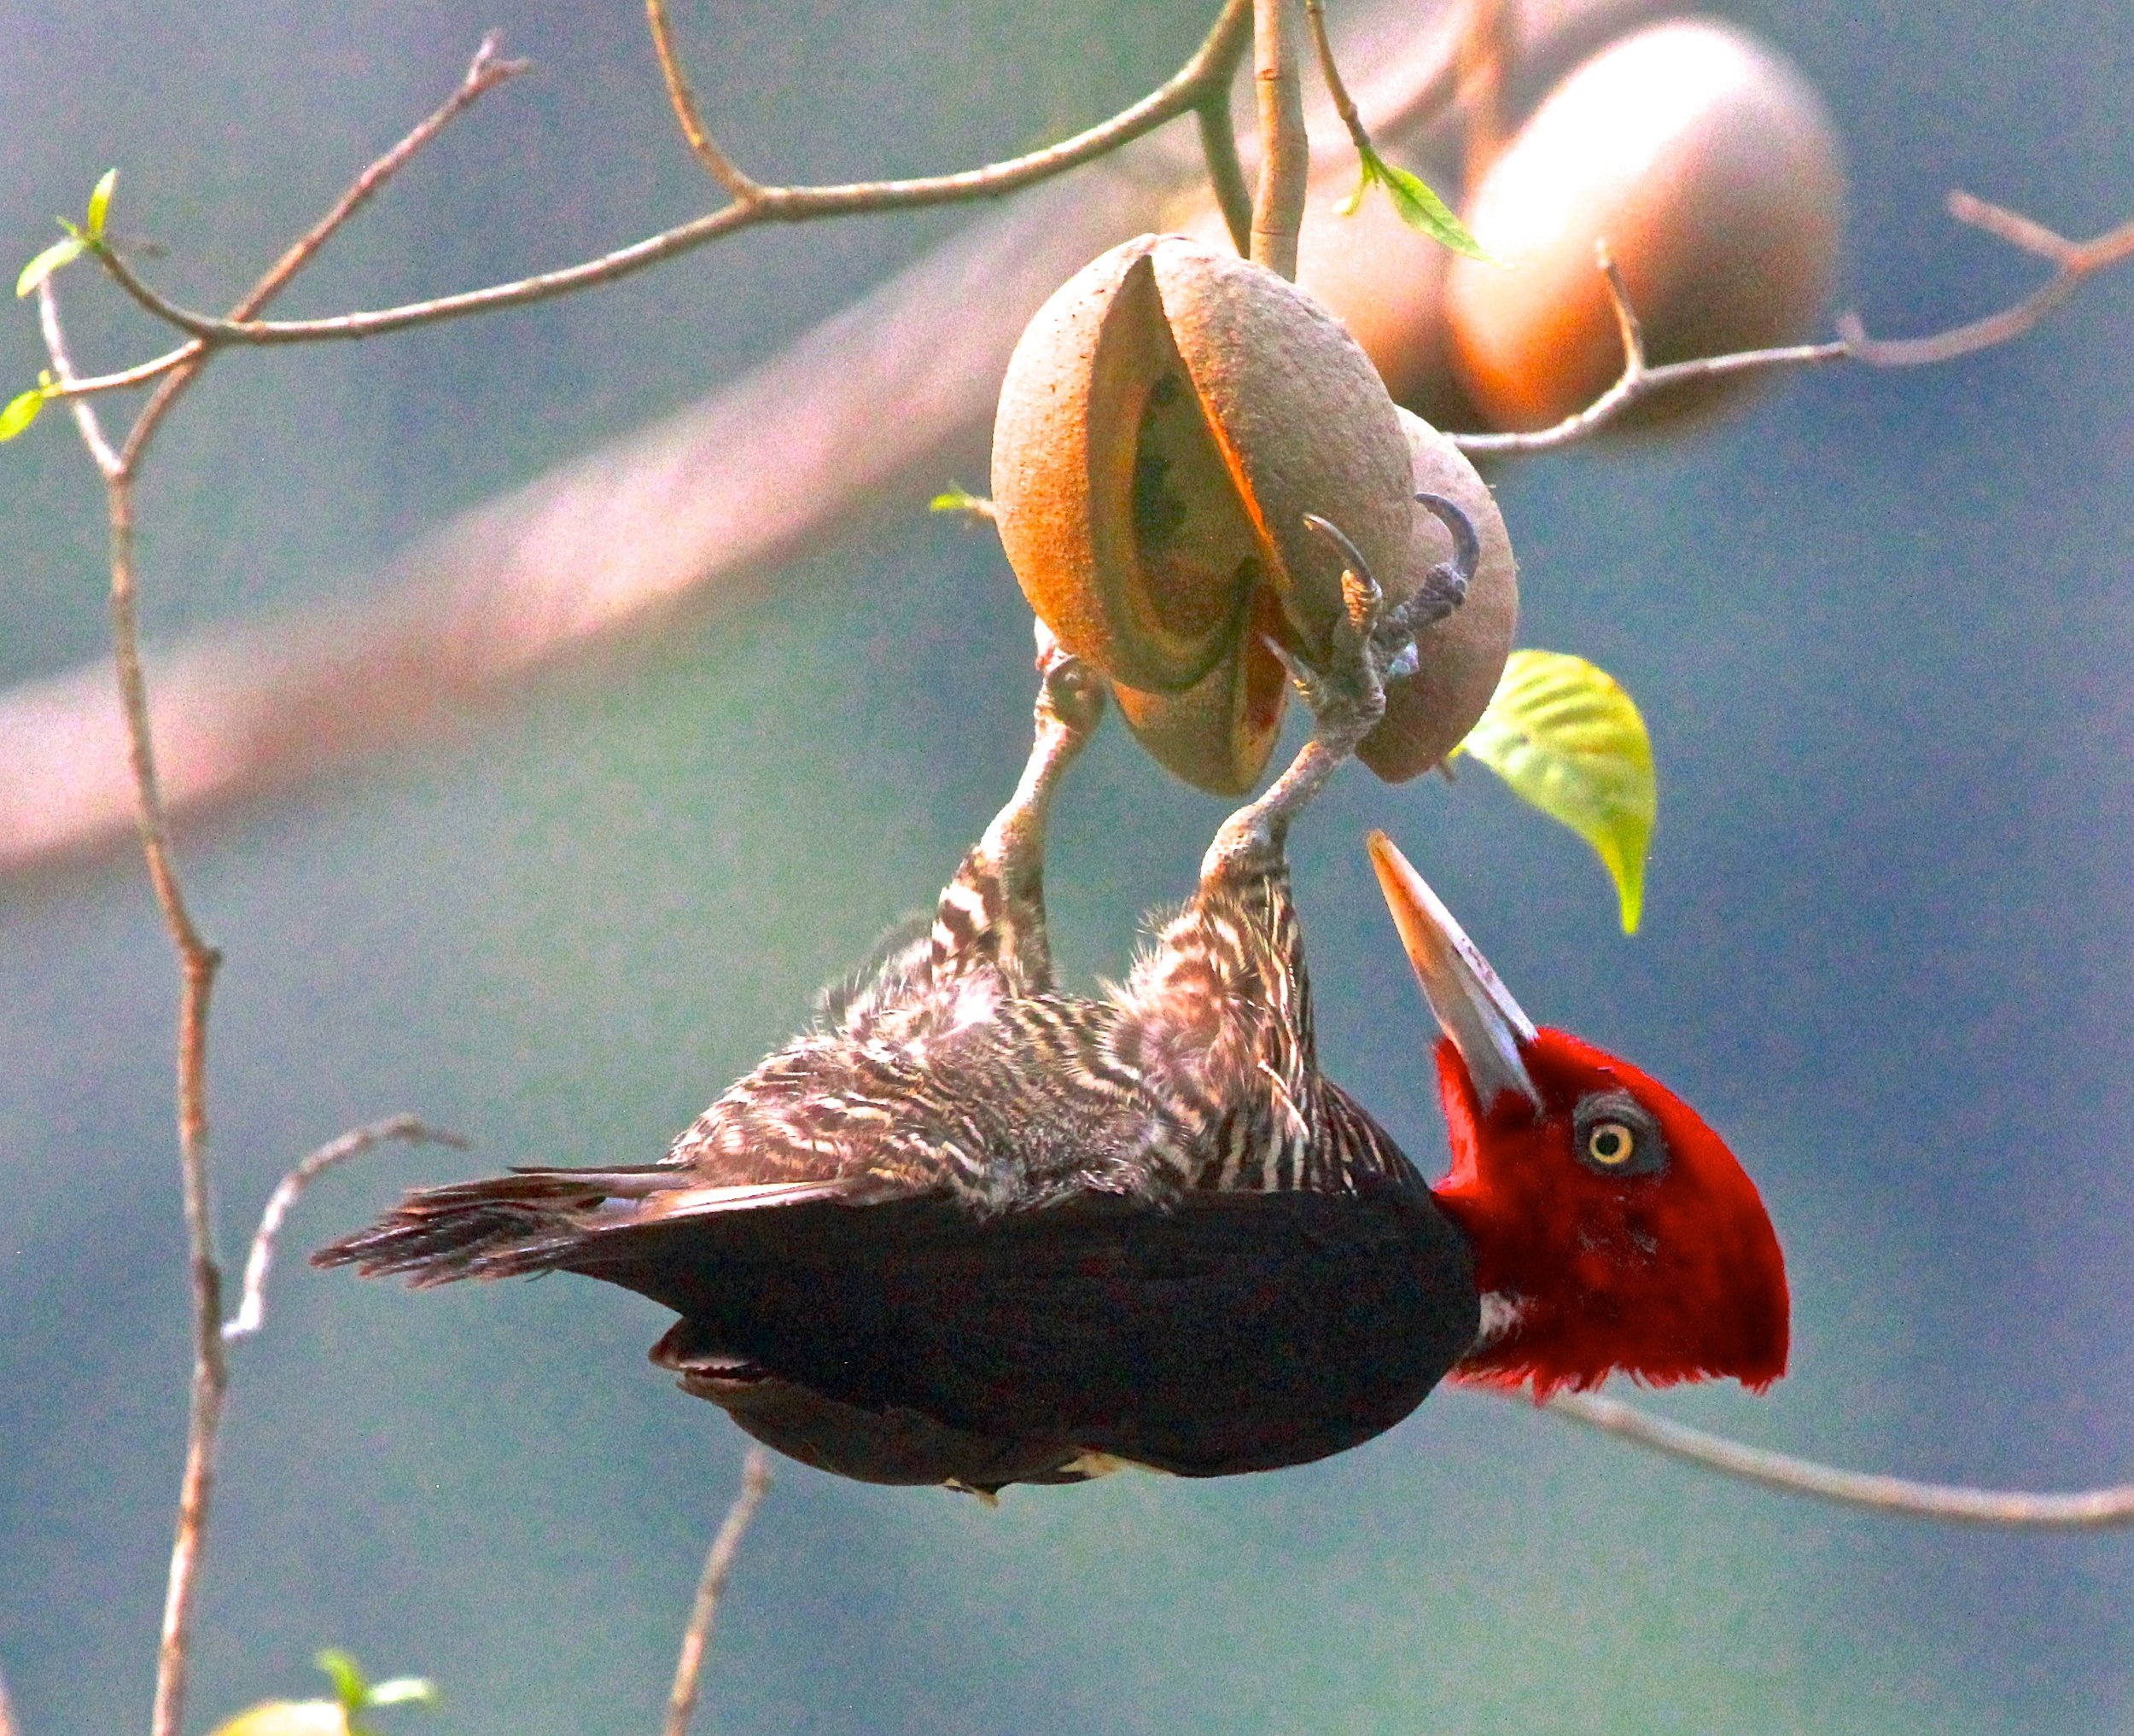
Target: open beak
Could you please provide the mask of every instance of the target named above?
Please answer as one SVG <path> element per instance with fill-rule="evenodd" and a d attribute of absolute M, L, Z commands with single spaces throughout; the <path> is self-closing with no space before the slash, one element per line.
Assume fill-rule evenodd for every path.
<path fill-rule="evenodd" d="M 1543 1101 L 1523 1061 L 1521 1049 L 1536 1036 L 1536 1028 L 1433 891 L 1384 833 L 1373 830 L 1367 842 L 1385 899 L 1422 990 L 1445 1035 L 1457 1049 L 1473 1083 L 1477 1101 L 1486 1115 L 1507 1092 L 1515 1093 L 1541 1114 Z"/>

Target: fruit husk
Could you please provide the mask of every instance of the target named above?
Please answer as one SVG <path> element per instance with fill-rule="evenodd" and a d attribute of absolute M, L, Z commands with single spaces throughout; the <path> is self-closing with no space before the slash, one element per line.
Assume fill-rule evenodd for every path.
<path fill-rule="evenodd" d="M 1326 310 L 1265 269 L 1181 236 L 1143 236 L 1102 255 L 1056 292 L 1019 341 L 1003 386 L 994 439 L 992 492 L 1003 545 L 1030 603 L 1066 646 L 1137 692 L 1187 694 L 1237 653 L 1251 597 L 1264 588 L 1280 604 L 1281 637 L 1309 659 L 1322 658 L 1340 603 L 1340 560 L 1302 521 L 1312 511 L 1339 525 L 1373 564 L 1393 571 L 1407 558 L 1406 447 L 1391 399 L 1365 354 Z"/>
<path fill-rule="evenodd" d="M 1516 560 L 1501 515 L 1485 481 L 1446 436 L 1405 410 L 1399 417 L 1413 457 L 1414 488 L 1445 497 L 1467 514 L 1481 545 L 1480 559 L 1461 608 L 1417 635 L 1417 673 L 1388 683 L 1386 715 L 1358 747 L 1358 759 L 1388 783 L 1406 781 L 1440 763 L 1466 735 L 1488 706 L 1512 648 L 1519 614 Z M 1433 515 L 1416 508 L 1410 557 L 1399 575 L 1400 591 L 1386 584 L 1388 601 L 1411 594 L 1430 568 L 1451 555 L 1451 535 Z"/>
<path fill-rule="evenodd" d="M 1358 758 L 1386 782 L 1404 782 L 1439 764 L 1466 736 L 1490 703 L 1512 646 L 1519 612 L 1516 563 L 1503 521 L 1486 483 L 1447 438 L 1420 418 L 1402 411 L 1399 420 L 1412 456 L 1412 487 L 1449 498 L 1468 515 L 1481 543 L 1481 557 L 1462 606 L 1417 635 L 1417 672 L 1388 682 L 1386 715 L 1358 747 Z M 1248 632 L 1203 680 L 1184 694 L 1153 693 L 1113 682 L 1122 716 L 1151 755 L 1187 783 L 1220 795 L 1242 795 L 1257 783 L 1279 737 L 1287 689 L 1286 673 L 1263 642 L 1268 637 L 1286 639 L 1282 616 L 1263 594 Z M 1411 596 L 1431 567 L 1451 555 L 1450 535 L 1432 513 L 1416 506 L 1408 550 L 1400 564 L 1377 574 L 1389 606 Z"/>

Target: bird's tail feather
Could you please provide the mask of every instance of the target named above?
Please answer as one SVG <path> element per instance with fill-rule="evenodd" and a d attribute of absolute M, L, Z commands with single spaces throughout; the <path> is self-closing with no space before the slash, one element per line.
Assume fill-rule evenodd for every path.
<path fill-rule="evenodd" d="M 529 1168 L 497 1177 L 414 1191 L 373 1226 L 320 1248 L 311 1258 L 318 1267 L 354 1266 L 364 1276 L 400 1275 L 417 1287 L 458 1280 L 538 1273 L 575 1265 L 592 1244 L 621 1232 L 767 1207 L 843 1197 L 848 1191 L 843 1182 L 819 1180 L 706 1186 L 682 1168 L 657 1165 L 603 1170 Z"/>

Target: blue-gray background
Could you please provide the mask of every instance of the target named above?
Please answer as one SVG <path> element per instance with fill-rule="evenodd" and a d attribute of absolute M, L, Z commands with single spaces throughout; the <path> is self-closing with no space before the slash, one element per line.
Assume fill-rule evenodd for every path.
<path fill-rule="evenodd" d="M 1346 778 L 1298 844 L 1329 1065 L 1434 1163 L 1421 1019 L 1361 861 L 1361 831 L 1386 824 L 1426 866 L 1535 1014 L 1638 1057 L 1705 1108 L 1759 1177 L 1788 1248 L 1797 1298 L 1796 1372 L 1769 1398 L 1669 1394 L 1666 1410 L 1814 1454 L 1932 1477 L 2069 1486 L 2134 1465 L 2134 1013 L 2127 848 L 2133 836 L 2134 276 L 2099 283 L 2035 338 L 1942 370 L 1804 378 L 1696 445 L 1536 462 L 1502 483 L 1526 571 L 1525 642 L 1595 656 L 1639 696 L 1657 738 L 1664 801 L 1642 936 L 1626 942 L 1586 853 L 1482 776 L 1396 790 Z M 1134 1477 L 978 1504 L 784 1471 L 735 1578 L 708 1679 L 708 1721 L 731 1732 L 2106 1732 L 2134 1713 L 2134 1539 L 1991 1536 L 1842 1514 L 1711 1480 L 1489 1399 L 1444 1394 L 1391 1434 L 1329 1465 L 1209 1485 Z M 990 542 L 918 513 L 619 679 L 568 686 L 487 730 L 190 841 L 183 856 L 206 927 L 231 953 L 214 1012 L 215 1151 L 229 1245 L 293 1156 L 355 1120 L 411 1108 L 477 1138 L 477 1156 L 385 1155 L 322 1187 L 294 1226 L 300 1244 L 354 1224 L 405 1183 L 510 1162 L 641 1160 L 799 1017 L 813 989 L 934 888 L 1013 775 L 1029 699 L 1024 611 Z M 660 1311 L 568 1280 L 414 1296 L 287 1266 L 265 1339 L 242 1346 L 201 1622 L 195 1720 L 315 1686 L 306 1659 L 324 1642 L 444 1684 L 440 1733 L 650 1729 L 706 1535 L 735 1484 L 740 1437 L 643 1363 Z M 0 255 L 26 258 L 108 163 L 123 165 L 120 228 L 176 244 L 160 275 L 195 302 L 220 297 L 446 85 L 491 23 L 544 70 L 452 133 L 306 285 L 301 306 L 355 306 L 580 256 L 695 208 L 703 189 L 663 117 L 633 5 L 232 0 L 214 9 L 0 3 Z M 184 1424 L 184 1310 L 168 1084 L 174 971 L 131 865 L 0 903 L 0 1655 L 30 1736 L 143 1721 Z M 956 218 L 756 236 L 597 297 L 353 350 L 250 356 L 223 365 L 170 430 L 143 504 L 152 632 L 340 592 L 426 524 L 703 392 L 915 254 Z M 1957 184 L 2084 234 L 2125 216 L 2134 181 L 2134 57 L 2121 0 L 1769 4 L 1736 6 L 1809 67 L 1845 129 L 1857 191 L 1847 293 L 1880 330 L 1918 330 L 1992 306 L 2038 274 L 1939 213 Z M 746 160 L 790 178 L 924 169 L 998 153 L 1095 115 L 1171 65 L 1200 26 L 1196 5 L 755 2 L 685 12 L 708 102 Z M 1075 778 L 1051 876 L 1067 959 L 1082 980 L 1123 964 L 1136 910 L 1181 890 L 1218 807 L 1168 785 L 1113 731 Z M 0 679 L 67 667 L 104 645 L 97 500 L 58 418 L 0 457 Z M 76 323 L 90 358 L 139 355 L 149 335 L 84 290 Z M 32 321 L 0 329 L 0 379 L 34 371 Z"/>

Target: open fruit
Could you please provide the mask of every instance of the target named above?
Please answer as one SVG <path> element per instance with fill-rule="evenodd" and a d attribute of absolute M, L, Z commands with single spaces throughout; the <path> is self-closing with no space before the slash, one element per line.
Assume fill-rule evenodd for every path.
<path fill-rule="evenodd" d="M 1364 353 L 1326 312 L 1272 271 L 1180 236 L 1145 236 L 1103 254 L 1053 294 L 1020 339 L 1004 380 L 994 434 L 992 489 L 1001 541 L 1028 598 L 1065 646 L 1134 688 L 1180 694 L 1200 684 L 1240 638 L 1251 598 L 1263 588 L 1275 598 L 1282 640 L 1309 660 L 1321 655 L 1340 605 L 1339 561 L 1302 522 L 1313 511 L 1338 524 L 1377 571 L 1396 571 L 1406 558 L 1412 515 L 1406 486 L 1410 464 L 1393 405 Z"/>

